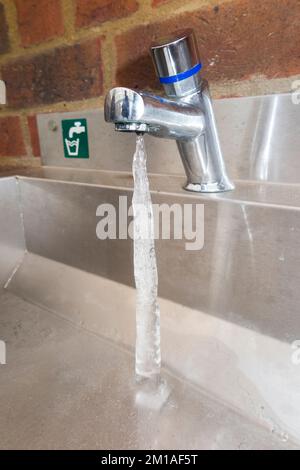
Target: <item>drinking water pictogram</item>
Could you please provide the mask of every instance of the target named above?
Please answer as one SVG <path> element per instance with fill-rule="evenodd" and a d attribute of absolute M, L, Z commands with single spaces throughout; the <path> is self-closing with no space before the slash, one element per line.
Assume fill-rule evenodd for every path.
<path fill-rule="evenodd" d="M 65 158 L 89 158 L 88 136 L 88 132 L 87 123 L 86 119 L 70 119 L 62 121 L 62 130 L 64 150 L 64 154 Z"/>

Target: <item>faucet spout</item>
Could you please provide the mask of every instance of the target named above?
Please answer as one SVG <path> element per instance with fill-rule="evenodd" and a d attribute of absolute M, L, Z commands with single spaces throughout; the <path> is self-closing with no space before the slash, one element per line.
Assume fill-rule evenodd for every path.
<path fill-rule="evenodd" d="M 119 131 L 136 132 L 144 132 L 157 137 L 181 140 L 185 140 L 194 138 L 203 133 L 205 124 L 203 113 L 196 106 L 182 102 L 164 98 L 144 92 L 136 91 L 126 88 L 119 87 L 113 89 L 107 94 L 105 102 L 105 121 L 115 123 L 115 129 Z"/>
<path fill-rule="evenodd" d="M 152 47 L 152 53 L 156 69 L 160 80 L 164 86 L 167 98 L 158 96 L 142 91 L 138 91 L 122 87 L 113 88 L 106 96 L 105 105 L 105 120 L 114 124 L 117 131 L 147 133 L 156 137 L 176 140 L 179 151 L 187 177 L 186 190 L 200 192 L 214 192 L 227 191 L 234 188 L 227 175 L 218 135 L 212 103 L 207 82 L 201 79 L 198 73 L 202 66 L 199 61 L 195 39 L 192 32 L 187 32 L 170 41 L 166 40 Z"/>

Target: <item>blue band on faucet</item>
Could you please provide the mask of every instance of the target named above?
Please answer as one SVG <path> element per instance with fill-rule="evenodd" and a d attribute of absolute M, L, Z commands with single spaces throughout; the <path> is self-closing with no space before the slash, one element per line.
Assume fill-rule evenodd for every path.
<path fill-rule="evenodd" d="M 178 82 L 188 78 L 192 76 L 198 72 L 202 69 L 202 65 L 203 64 L 199 63 L 187 71 L 172 76 L 166 77 L 159 77 L 160 83 L 167 84 Z"/>

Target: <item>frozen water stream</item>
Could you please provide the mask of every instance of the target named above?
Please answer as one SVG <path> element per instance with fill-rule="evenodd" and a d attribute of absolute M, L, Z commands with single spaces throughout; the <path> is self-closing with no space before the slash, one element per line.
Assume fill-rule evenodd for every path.
<path fill-rule="evenodd" d="M 136 373 L 138 379 L 159 377 L 161 364 L 160 337 L 160 311 L 157 299 L 158 278 L 154 240 L 154 225 L 152 204 L 147 173 L 146 163 L 147 157 L 143 138 L 140 134 L 137 138 L 136 149 L 133 160 L 134 191 L 132 204 L 133 208 L 134 222 L 134 270 L 136 289 Z"/>

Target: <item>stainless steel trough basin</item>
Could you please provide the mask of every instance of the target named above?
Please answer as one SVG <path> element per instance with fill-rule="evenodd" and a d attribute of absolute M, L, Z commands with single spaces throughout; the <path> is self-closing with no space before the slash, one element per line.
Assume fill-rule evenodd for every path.
<path fill-rule="evenodd" d="M 300 189 L 297 185 L 250 182 L 238 183 L 235 193 L 204 197 L 183 192 L 181 177 L 153 176 L 151 180 L 153 202 L 183 205 L 188 202 L 205 204 L 204 247 L 198 251 L 186 251 L 183 240 L 156 240 L 161 311 L 163 374 L 171 389 L 169 399 L 159 407 L 153 407 L 139 392 L 134 375 L 135 311 L 131 240 L 100 240 L 96 237 L 97 207 L 103 202 L 118 205 L 119 195 L 132 196 L 132 179 L 130 174 L 47 168 L 0 178 L 0 339 L 6 343 L 6 365 L 0 365 L 0 448 L 79 448 L 228 449 L 292 449 L 300 445 L 300 367 L 296 360 L 296 341 L 300 339 L 300 291 L 299 287 L 300 241 Z"/>

